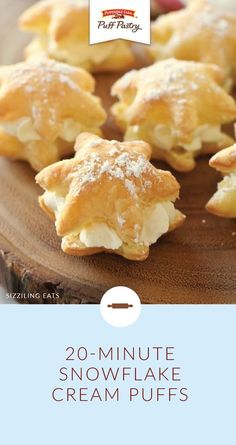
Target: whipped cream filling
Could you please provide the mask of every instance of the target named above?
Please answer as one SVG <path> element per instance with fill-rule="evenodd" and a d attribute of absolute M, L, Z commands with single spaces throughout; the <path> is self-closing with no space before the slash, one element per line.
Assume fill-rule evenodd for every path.
<path fill-rule="evenodd" d="M 108 44 L 100 44 L 99 49 L 96 45 L 96 47 L 89 46 L 88 43 L 78 42 L 73 46 L 71 42 L 70 50 L 60 48 L 57 43 L 53 41 L 49 41 L 48 46 L 49 53 L 60 60 L 64 60 L 71 63 L 71 64 L 78 65 L 85 63 L 90 60 L 97 64 L 101 63 L 109 57 L 112 52 L 112 46 Z"/>
<path fill-rule="evenodd" d="M 236 191 L 236 171 L 224 176 L 223 180 L 219 183 L 218 184 L 218 191 L 223 193 L 226 192 L 234 190 Z"/>
<path fill-rule="evenodd" d="M 54 192 L 46 191 L 43 196 L 44 202 L 47 207 L 54 212 L 56 218 L 57 216 L 58 218 L 60 211 L 61 211 L 63 207 L 65 202 L 65 198 L 60 196 L 56 193 Z"/>
<path fill-rule="evenodd" d="M 15 121 L 1 123 L 0 126 L 4 131 L 6 133 L 12 136 L 14 136 L 22 142 L 25 143 L 31 141 L 36 141 L 41 139 L 39 135 L 35 130 L 33 126 L 32 119 L 29 117 L 24 117 L 20 119 Z"/>
<path fill-rule="evenodd" d="M 153 129 L 148 131 L 149 136 L 152 143 L 156 146 L 160 147 L 160 149 L 168 151 L 175 147 L 179 146 L 183 147 L 187 151 L 197 151 L 201 149 L 203 143 L 216 143 L 220 141 L 222 137 L 221 126 L 213 125 L 207 125 L 209 124 L 202 125 L 195 129 L 191 143 L 184 143 L 178 140 L 176 133 L 172 128 L 167 125 L 163 124 L 157 124 Z M 126 139 L 132 138 L 135 134 L 137 138 L 142 132 L 142 127 L 137 125 L 132 127 L 131 131 L 126 133 Z"/>
<path fill-rule="evenodd" d="M 226 175 L 220 183 L 218 183 L 217 190 L 213 196 L 212 200 L 210 200 L 210 205 L 213 200 L 213 207 L 218 208 L 219 214 L 230 217 L 235 218 L 236 216 L 236 171 L 230 174 Z"/>
<path fill-rule="evenodd" d="M 41 140 L 40 136 L 34 128 L 33 122 L 30 117 L 24 117 L 15 121 L 0 123 L 0 127 L 2 128 L 4 132 L 10 135 L 15 137 L 23 143 L 34 141 Z M 61 126 L 58 136 L 68 142 L 73 142 L 82 130 L 81 124 L 70 118 L 64 120 Z"/>
<path fill-rule="evenodd" d="M 161 203 L 158 203 L 146 209 L 144 223 L 140 235 L 137 235 L 135 241 L 139 244 L 144 244 L 145 246 L 149 246 L 154 243 L 164 234 L 168 232 L 170 225 L 174 220 L 176 215 L 176 210 L 173 203 L 169 202 L 165 202 Z M 83 228 L 78 236 L 79 240 L 87 247 L 103 247 L 109 249 L 116 250 L 120 248 L 123 242 L 114 230 L 104 223 L 94 223 L 87 227 Z"/>
<path fill-rule="evenodd" d="M 144 218 L 144 222 L 141 231 L 139 226 L 137 224 L 137 234 L 135 240 L 136 244 L 142 244 L 146 246 L 149 246 L 154 243 L 164 234 L 168 232 L 170 225 L 174 222 L 177 211 L 172 202 L 169 201 L 165 202 L 157 203 L 150 207 L 146 208 Z M 78 240 L 78 244 L 83 243 L 87 248 L 99 247 L 103 247 L 107 249 L 116 250 L 122 246 L 123 242 L 115 230 L 110 227 L 105 223 L 101 222 L 97 223 L 93 223 L 85 227 L 83 227 L 79 234 L 73 239 L 73 244 L 76 245 L 76 237 Z M 46 191 L 43 196 L 45 205 L 53 211 L 57 219 L 65 203 L 65 199 L 59 196 L 54 192 Z"/>
<path fill-rule="evenodd" d="M 74 142 L 77 137 L 79 133 L 83 131 L 81 124 L 70 118 L 63 121 L 62 127 L 58 136 L 68 142 Z"/>
<path fill-rule="evenodd" d="M 115 250 L 122 246 L 122 241 L 114 230 L 104 223 L 94 223 L 89 226 L 81 230 L 79 237 L 81 242 L 87 247 L 103 247 L 107 249 Z"/>
<path fill-rule="evenodd" d="M 213 143 L 218 142 L 220 141 L 222 137 L 221 126 L 214 125 L 216 126 L 206 124 L 205 125 L 199 126 L 194 132 L 193 139 L 191 143 L 185 144 L 181 144 L 182 148 L 183 147 L 188 151 L 196 151 L 200 149 L 201 149 L 203 143 Z"/>
<path fill-rule="evenodd" d="M 146 219 L 143 226 L 140 237 L 140 242 L 147 246 L 151 245 L 151 244 L 155 243 L 160 236 L 168 231 L 169 227 L 169 218 L 167 212 L 162 204 L 157 204 L 145 215 Z"/>

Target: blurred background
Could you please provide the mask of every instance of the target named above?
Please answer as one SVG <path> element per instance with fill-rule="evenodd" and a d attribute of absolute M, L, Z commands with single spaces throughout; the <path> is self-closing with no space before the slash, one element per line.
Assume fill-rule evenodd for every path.
<path fill-rule="evenodd" d="M 23 57 L 22 50 L 27 42 L 30 40 L 30 37 L 19 31 L 17 27 L 17 22 L 19 15 L 29 6 L 36 2 L 32 0 L 0 0 L 0 64 L 8 64 L 17 61 L 21 60 Z"/>

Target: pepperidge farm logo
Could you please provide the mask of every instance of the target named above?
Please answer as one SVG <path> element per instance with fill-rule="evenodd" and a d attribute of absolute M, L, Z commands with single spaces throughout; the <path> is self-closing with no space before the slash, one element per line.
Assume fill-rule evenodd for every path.
<path fill-rule="evenodd" d="M 123 39 L 146 44 L 150 44 L 150 0 L 90 0 L 90 44 L 94 44 L 119 39 Z"/>
<path fill-rule="evenodd" d="M 102 16 L 105 17 L 114 16 L 111 18 L 116 19 L 125 19 L 126 16 L 131 17 L 133 17 L 138 18 L 135 16 L 135 12 L 134 10 L 120 9 L 108 9 L 110 10 L 106 10 L 102 11 Z"/>

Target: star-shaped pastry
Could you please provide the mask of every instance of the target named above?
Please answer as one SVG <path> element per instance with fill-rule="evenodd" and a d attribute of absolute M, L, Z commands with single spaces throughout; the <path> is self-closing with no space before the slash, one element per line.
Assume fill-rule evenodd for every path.
<path fill-rule="evenodd" d="M 236 14 L 224 8 L 224 3 L 222 0 L 222 6 L 210 4 L 207 0 L 196 0 L 191 2 L 187 8 L 180 11 L 170 13 L 162 16 L 157 19 L 152 26 L 152 44 L 150 49 L 154 60 L 165 59 L 171 57 L 184 60 L 192 60 L 207 63 L 211 63 L 219 65 L 226 73 L 229 79 L 235 76 L 236 60 L 235 56 L 236 50 Z"/>
<path fill-rule="evenodd" d="M 211 158 L 210 162 L 210 166 L 221 172 L 224 176 L 223 180 L 219 182 L 217 191 L 209 201 L 206 207 L 208 211 L 219 216 L 227 218 L 236 218 L 236 143 L 234 145 L 223 150 L 218 153 Z"/>
<path fill-rule="evenodd" d="M 101 43 L 98 45 L 89 45 L 89 2 L 86 0 L 45 0 L 37 3 L 25 11 L 20 18 L 19 23 L 20 28 L 24 31 L 36 33 L 37 37 L 32 42 L 26 49 L 26 57 L 36 59 L 45 55 L 51 58 L 71 64 L 71 65 L 80 66 L 92 72 L 115 71 L 119 71 L 130 69 L 134 64 L 135 58 L 128 41 L 121 40 L 117 40 Z"/>
<path fill-rule="evenodd" d="M 61 161 L 42 170 L 36 177 L 36 181 L 46 192 L 38 199 L 42 208 L 55 221 L 57 233 L 62 239 L 62 248 L 64 252 L 74 255 L 89 255 L 100 252 L 113 252 L 131 260 L 145 260 L 149 253 L 149 246 L 154 243 L 162 235 L 182 224 L 185 216 L 179 211 L 175 209 L 173 202 L 179 197 L 179 185 L 170 172 L 158 170 L 149 162 L 151 151 L 150 146 L 144 142 L 140 141 L 127 142 L 109 141 L 88 133 L 83 133 L 78 136 L 75 148 L 76 154 L 73 159 Z"/>
<path fill-rule="evenodd" d="M 73 146 L 76 138 L 79 133 L 86 130 L 100 133 L 99 127 L 103 124 L 106 118 L 106 114 L 98 98 L 93 95 L 95 83 L 91 75 L 81 68 L 77 68 L 45 59 L 40 62 L 26 62 L 0 68 L 0 155 L 6 156 L 10 158 L 27 160 L 35 170 L 39 170 L 50 164 L 55 162 L 73 151 Z"/>
<path fill-rule="evenodd" d="M 125 140 L 141 139 L 151 144 L 153 148 L 153 158 L 166 160 L 174 169 L 185 172 L 192 170 L 195 165 L 195 158 L 199 155 L 205 153 L 214 153 L 234 142 L 231 138 L 222 131 L 222 125 L 233 121 L 236 117 L 236 107 L 234 99 L 229 95 L 223 87 L 225 78 L 222 70 L 215 65 L 169 59 L 154 64 L 144 69 L 131 71 L 118 80 L 112 87 L 112 94 L 118 96 L 119 101 L 113 105 L 112 110 L 118 125 L 125 133 Z"/>

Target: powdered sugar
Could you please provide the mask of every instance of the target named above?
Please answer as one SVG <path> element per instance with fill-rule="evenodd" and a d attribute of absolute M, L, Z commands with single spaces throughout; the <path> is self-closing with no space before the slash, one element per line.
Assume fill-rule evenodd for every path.
<path fill-rule="evenodd" d="M 42 118 L 42 114 L 46 112 L 48 121 L 50 125 L 54 125 L 57 121 L 58 98 L 56 94 L 61 95 L 68 93 L 66 87 L 67 87 L 74 91 L 80 91 L 80 88 L 71 76 L 79 71 L 78 69 L 51 60 L 43 60 L 39 62 L 26 62 L 17 64 L 9 68 L 9 71 L 3 79 L 1 86 L 3 94 L 8 94 L 8 91 L 20 91 L 20 94 L 28 96 L 27 99 L 31 107 L 31 115 L 35 123 Z"/>
<path fill-rule="evenodd" d="M 109 172 L 110 170 L 110 164 L 108 160 L 106 160 L 102 166 L 101 169 L 101 174 L 106 173 L 104 172 Z"/>
<path fill-rule="evenodd" d="M 127 179 L 125 179 L 125 186 L 132 196 L 135 197 L 136 195 L 136 189 L 135 185 L 131 180 Z"/>
<path fill-rule="evenodd" d="M 113 156 L 118 153 L 118 149 L 114 147 L 109 151 L 109 153 L 112 157 Z"/>
<path fill-rule="evenodd" d="M 76 90 L 74 89 L 79 89 L 76 83 L 69 77 L 64 74 L 59 74 L 59 79 L 61 83 L 66 85 L 70 88 Z"/>
<path fill-rule="evenodd" d="M 72 188 L 72 193 L 75 195 L 79 194 L 82 189 L 91 182 L 98 181 L 102 175 L 106 175 L 109 180 L 114 178 L 123 181 L 126 188 L 131 195 L 135 197 L 137 192 L 136 187 L 136 181 L 141 178 L 144 172 L 146 172 L 152 168 L 151 164 L 147 160 L 142 154 L 135 153 L 131 154 L 125 151 L 121 146 L 118 152 L 118 156 L 114 158 L 114 154 L 110 155 L 112 150 L 107 149 L 106 154 L 101 154 L 98 152 L 88 154 L 86 158 L 83 160 L 81 165 L 75 167 L 71 174 L 71 177 L 76 179 Z M 140 186 L 149 188 L 151 185 L 151 181 L 141 181 Z M 110 144 L 119 144 L 117 141 L 110 141 Z M 83 172 L 80 171 L 82 167 Z"/>
<path fill-rule="evenodd" d="M 209 5 L 207 5 L 201 12 L 201 13 L 197 15 L 197 18 L 196 23 L 199 27 L 204 28 L 206 27 L 212 30 L 220 36 L 222 37 L 228 32 L 229 28 L 229 22 L 224 18 L 225 14 L 224 11 L 218 9 Z"/>
<path fill-rule="evenodd" d="M 125 219 L 119 214 L 118 213 L 117 218 L 118 224 L 122 227 L 125 223 Z"/>
<path fill-rule="evenodd" d="M 117 158 L 116 163 L 121 166 L 122 166 L 126 165 L 129 160 L 129 156 L 128 153 L 125 152 L 123 153 Z"/>
<path fill-rule="evenodd" d="M 68 65 L 57 62 L 51 60 L 47 60 L 47 61 L 20 63 L 16 65 L 13 70 L 9 72 L 7 79 L 7 83 L 10 83 L 12 87 L 17 87 L 17 86 L 25 88 L 26 92 L 30 93 L 32 88 L 37 85 L 38 81 L 41 84 L 47 84 L 52 82 L 55 77 L 62 83 L 70 82 L 70 75 L 76 73 L 76 69 Z M 74 88 L 78 88 L 75 82 L 71 81 L 70 86 Z"/>
<path fill-rule="evenodd" d="M 155 79 L 146 84 L 146 88 L 141 90 L 140 94 L 143 101 L 148 102 L 159 100 L 167 96 L 174 96 L 179 100 L 185 100 L 182 96 L 193 93 L 195 95 L 201 84 L 206 82 L 206 76 L 196 69 L 196 64 L 193 62 L 178 61 L 177 64 L 175 59 L 170 59 L 154 65 L 152 69 L 156 74 L 153 73 L 155 77 Z M 141 87 L 144 77 L 148 77 L 146 73 L 151 68 L 145 68 L 141 73 L 139 82 Z M 190 82 L 190 74 L 192 79 Z"/>

